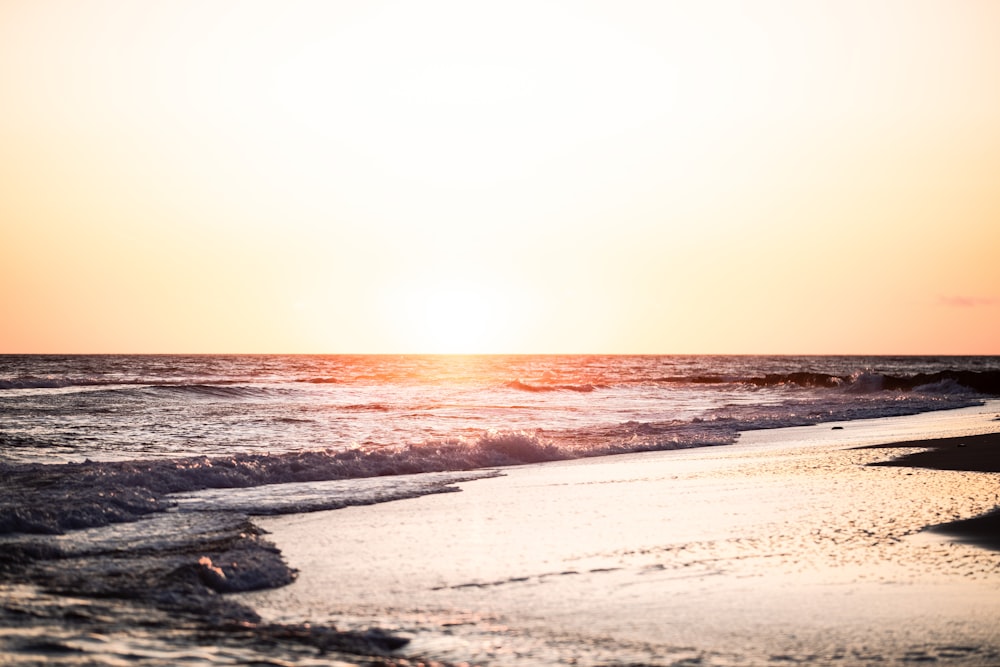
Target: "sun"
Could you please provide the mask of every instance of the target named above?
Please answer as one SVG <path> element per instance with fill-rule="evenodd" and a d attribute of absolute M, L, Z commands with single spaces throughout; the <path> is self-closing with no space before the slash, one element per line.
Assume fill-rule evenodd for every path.
<path fill-rule="evenodd" d="M 386 292 L 384 314 L 401 348 L 413 353 L 442 354 L 483 354 L 515 351 L 524 327 L 511 290 L 486 283 L 459 279 L 447 280 L 440 279 L 395 286 Z"/>

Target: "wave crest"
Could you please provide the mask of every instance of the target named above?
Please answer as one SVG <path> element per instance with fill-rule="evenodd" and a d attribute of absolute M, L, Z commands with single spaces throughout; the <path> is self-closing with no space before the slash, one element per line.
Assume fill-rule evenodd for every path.
<path fill-rule="evenodd" d="M 460 471 L 554 460 L 568 457 L 568 453 L 532 434 L 516 432 L 489 432 L 474 439 L 431 442 L 399 448 L 306 451 L 281 454 L 241 454 L 216 458 L 200 457 L 166 460 L 91 462 L 52 465 L 36 464 L 0 464 L 0 477 L 6 482 L 0 490 L 0 534 L 15 532 L 50 533 L 134 520 L 144 515 L 165 510 L 169 506 L 165 495 L 209 489 L 228 489 L 297 482 L 310 482 L 432 472 Z"/>
<path fill-rule="evenodd" d="M 176 384 L 156 385 L 148 387 L 149 390 L 159 393 L 174 394 L 204 398 L 240 399 L 248 399 L 268 397 L 275 394 L 277 390 L 272 388 L 230 384 L 226 383 L 211 383 L 207 384 Z"/>
<path fill-rule="evenodd" d="M 84 387 L 111 384 L 121 384 L 121 382 L 110 382 L 92 378 L 61 378 L 26 376 L 5 380 L 0 380 L 0 390 L 37 389 L 55 389 L 79 386 Z"/>
<path fill-rule="evenodd" d="M 570 391 L 584 393 L 588 393 L 595 390 L 595 386 L 591 384 L 582 384 L 578 385 L 570 384 L 529 384 L 518 379 L 504 383 L 505 387 L 516 390 L 537 393 L 543 392 L 564 391 Z"/>

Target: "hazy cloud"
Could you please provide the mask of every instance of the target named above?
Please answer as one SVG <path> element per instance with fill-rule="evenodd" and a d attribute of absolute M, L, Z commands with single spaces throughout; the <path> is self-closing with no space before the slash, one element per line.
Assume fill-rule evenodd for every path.
<path fill-rule="evenodd" d="M 993 297 L 985 297 L 958 295 L 944 296 L 939 297 L 939 302 L 943 305 L 951 307 L 966 308 L 993 306 L 1000 303 L 1000 299 Z"/>

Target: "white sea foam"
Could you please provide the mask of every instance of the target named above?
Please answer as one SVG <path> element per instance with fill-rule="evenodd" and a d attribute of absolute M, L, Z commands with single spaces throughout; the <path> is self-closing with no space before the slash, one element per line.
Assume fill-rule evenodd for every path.
<path fill-rule="evenodd" d="M 275 484 L 238 489 L 210 489 L 168 495 L 167 500 L 181 511 L 216 511 L 239 512 L 252 515 L 268 515 L 297 513 L 373 504 L 456 490 L 455 483 L 497 475 L 494 471 L 486 470 L 477 472 L 441 472 L 358 479 Z"/>

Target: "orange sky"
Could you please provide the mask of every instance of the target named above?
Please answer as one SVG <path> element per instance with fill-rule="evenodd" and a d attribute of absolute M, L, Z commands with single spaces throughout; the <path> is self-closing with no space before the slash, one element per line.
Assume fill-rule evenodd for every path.
<path fill-rule="evenodd" d="M 1000 354 L 1000 2 L 621 2 L 170 2 L 6 0 L 0 4 L 0 352 L 472 352 Z"/>

